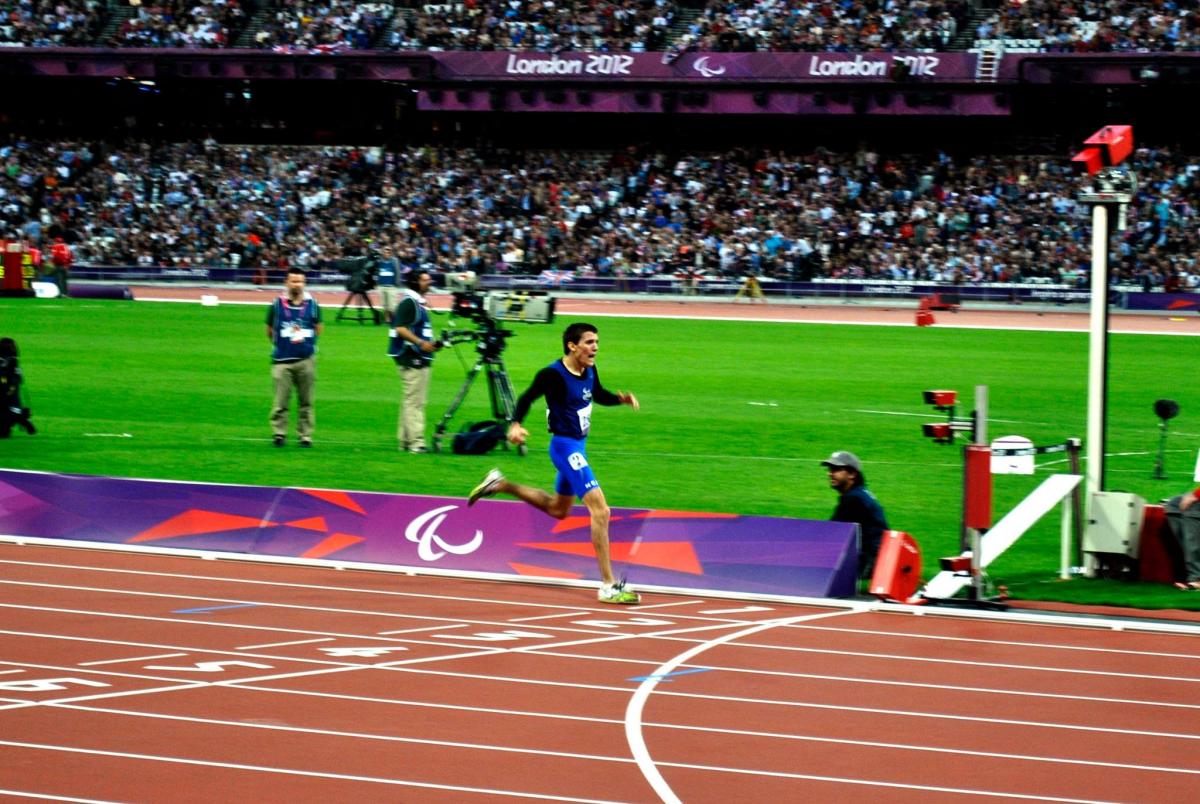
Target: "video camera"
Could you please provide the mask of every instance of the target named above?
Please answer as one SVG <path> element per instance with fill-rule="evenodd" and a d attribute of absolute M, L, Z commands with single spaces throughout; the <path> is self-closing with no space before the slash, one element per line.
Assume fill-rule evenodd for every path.
<path fill-rule="evenodd" d="M 446 273 L 446 288 L 451 291 L 453 298 L 449 313 L 451 317 L 467 319 L 478 324 L 478 329 L 449 329 L 442 333 L 442 345 L 451 345 L 474 340 L 478 341 L 477 350 L 484 358 L 497 358 L 504 348 L 505 340 L 515 334 L 512 330 L 501 328 L 498 322 L 552 323 L 554 318 L 555 299 L 543 291 L 516 292 L 510 291 L 480 291 L 478 279 L 474 272 Z"/>
<path fill-rule="evenodd" d="M 446 274 L 446 288 L 452 292 L 453 300 L 450 313 L 454 317 L 468 318 L 481 324 L 493 324 L 498 321 L 532 323 L 553 323 L 556 300 L 544 291 L 495 291 L 479 292 L 479 281 L 473 271 Z"/>
<path fill-rule="evenodd" d="M 351 293 L 364 294 L 373 289 L 377 286 L 377 264 L 375 258 L 371 256 L 358 257 L 342 259 L 337 264 L 337 271 L 348 274 L 345 286 L 346 290 Z"/>

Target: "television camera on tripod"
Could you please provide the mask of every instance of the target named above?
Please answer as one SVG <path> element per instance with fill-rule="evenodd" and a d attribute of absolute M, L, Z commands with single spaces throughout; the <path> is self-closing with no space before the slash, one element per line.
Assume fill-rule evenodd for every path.
<path fill-rule="evenodd" d="M 502 357 L 508 339 L 517 333 L 499 325 L 503 322 L 552 323 L 554 319 L 555 299 L 543 291 L 479 291 L 477 278 L 473 272 L 446 274 L 446 287 L 452 292 L 451 319 L 465 319 L 473 323 L 474 327 L 443 330 L 441 341 L 443 346 L 474 342 L 477 356 L 475 363 L 467 372 L 466 379 L 436 427 L 432 442 L 434 452 L 440 452 L 449 424 L 466 398 L 475 380 L 481 373 L 486 375 L 492 414 L 495 421 L 505 432 L 514 419 L 515 394 Z M 517 446 L 518 454 L 526 455 L 526 448 L 524 444 Z M 500 441 L 507 449 L 509 443 L 501 436 Z"/>
<path fill-rule="evenodd" d="M 377 284 L 377 263 L 374 255 L 342 259 L 334 265 L 339 271 L 347 274 L 345 285 L 348 294 L 335 319 L 339 322 L 346 318 L 360 322 L 368 320 L 377 325 L 382 322 L 383 316 L 374 306 L 368 294 Z"/>

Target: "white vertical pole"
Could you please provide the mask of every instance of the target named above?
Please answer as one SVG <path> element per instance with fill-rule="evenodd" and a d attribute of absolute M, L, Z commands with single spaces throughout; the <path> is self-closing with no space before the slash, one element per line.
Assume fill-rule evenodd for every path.
<path fill-rule="evenodd" d="M 987 429 L 988 411 L 988 386 L 984 385 L 975 386 L 975 423 L 976 427 L 973 444 L 987 446 L 989 442 Z"/>
<path fill-rule="evenodd" d="M 988 446 L 988 385 L 976 385 L 974 391 L 974 433 L 973 443 L 977 446 Z M 974 600 L 982 600 L 984 596 L 983 574 L 981 564 L 981 557 L 983 533 L 978 529 L 966 528 L 971 552 L 971 576 Z M 989 496 L 991 480 L 989 475 Z M 964 451 L 964 466 L 966 459 Z"/>
<path fill-rule="evenodd" d="M 1088 506 L 1093 493 L 1103 490 L 1107 380 L 1108 278 L 1107 259 L 1108 237 L 1108 210 L 1104 204 L 1096 203 L 1092 210 L 1092 247 L 1087 426 L 1085 480 Z"/>
<path fill-rule="evenodd" d="M 1072 497 L 1068 495 L 1063 497 L 1061 504 L 1060 567 L 1060 579 L 1068 581 L 1071 577 L 1070 568 L 1072 532 Z"/>

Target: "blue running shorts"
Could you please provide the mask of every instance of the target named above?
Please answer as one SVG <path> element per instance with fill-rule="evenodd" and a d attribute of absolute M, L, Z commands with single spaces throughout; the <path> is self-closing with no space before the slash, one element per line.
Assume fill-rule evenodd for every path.
<path fill-rule="evenodd" d="M 571 494 L 580 499 L 589 491 L 600 486 L 586 457 L 586 441 L 555 435 L 550 440 L 549 455 L 558 472 L 555 485 L 556 492 L 563 495 Z"/>

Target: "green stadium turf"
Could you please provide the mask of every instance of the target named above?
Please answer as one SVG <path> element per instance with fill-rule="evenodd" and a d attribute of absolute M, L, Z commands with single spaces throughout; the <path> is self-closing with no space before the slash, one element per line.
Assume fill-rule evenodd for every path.
<path fill-rule="evenodd" d="M 643 410 L 601 409 L 594 417 L 589 450 L 611 505 L 824 519 L 835 501 L 819 462 L 835 449 L 851 449 L 863 459 L 869 485 L 883 501 L 892 527 L 912 533 L 922 547 L 928 577 L 936 570 L 936 557 L 956 553 L 961 505 L 960 447 L 934 444 L 921 436 L 920 424 L 945 419 L 922 403 L 923 389 L 956 388 L 966 415 L 977 384 L 990 386 L 990 436 L 1020 434 L 1043 446 L 1086 434 L 1087 335 L 1075 333 L 621 318 L 599 318 L 601 375 L 607 387 L 637 392 Z M 400 383 L 394 365 L 385 355 L 385 329 L 347 322 L 327 322 L 318 363 L 316 449 L 272 448 L 267 420 L 270 391 L 265 305 L 204 307 L 197 304 L 0 300 L 0 334 L 17 338 L 38 435 L 0 441 L 0 466 L 105 475 L 280 486 L 293 485 L 462 497 L 493 464 L 520 481 L 547 486 L 553 477 L 543 453 L 547 438 L 534 426 L 530 456 L 501 451 L 486 456 L 414 455 L 398 452 L 395 434 Z M 1155 501 L 1189 487 L 1200 440 L 1200 390 L 1171 376 L 1195 342 L 1187 337 L 1112 335 L 1107 486 Z M 993 565 L 990 575 L 1018 598 L 1200 609 L 1200 598 L 1165 587 L 1107 580 L 1057 581 L 1059 516 L 1055 510 Z M 503 356 L 518 392 L 560 351 L 560 329 L 572 319 L 563 316 L 553 325 L 519 325 Z M 431 432 L 476 358 L 468 344 L 438 355 L 428 411 Z M 996 476 L 993 507 L 997 520 L 1050 473 L 1066 469 L 1061 455 L 1041 456 L 1036 476 Z M 1182 414 L 1172 422 L 1166 464 L 1170 480 L 1152 480 L 1160 428 L 1151 406 L 1161 396 L 1178 400 Z M 480 378 L 451 428 L 489 417 L 485 383 Z"/>

